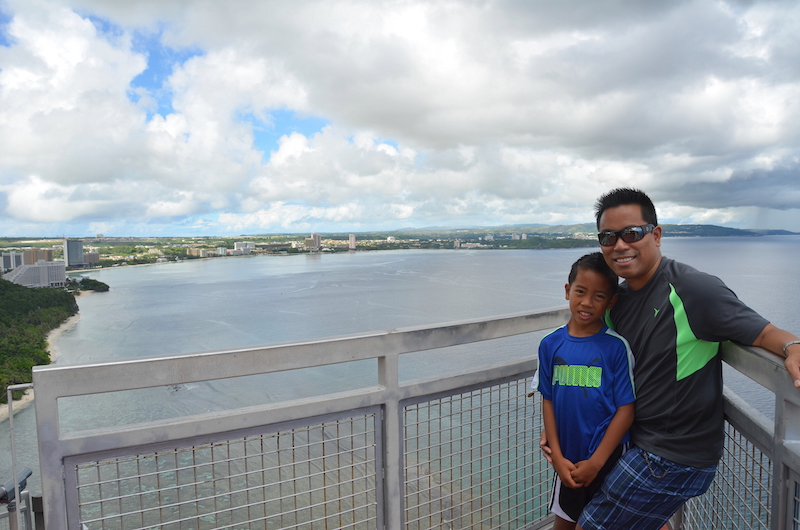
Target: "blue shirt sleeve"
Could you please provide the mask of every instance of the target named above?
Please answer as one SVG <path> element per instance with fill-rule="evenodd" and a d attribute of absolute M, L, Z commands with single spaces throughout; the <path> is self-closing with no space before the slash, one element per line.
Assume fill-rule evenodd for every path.
<path fill-rule="evenodd" d="M 635 401 L 635 391 L 633 375 L 633 370 L 634 360 L 631 349 L 628 343 L 621 336 L 614 356 L 612 369 L 613 373 L 613 389 L 614 403 L 617 408 L 631 403 Z"/>
<path fill-rule="evenodd" d="M 538 355 L 538 360 L 539 364 L 538 371 L 538 386 L 537 390 L 541 393 L 543 398 L 552 401 L 552 371 L 553 367 L 552 356 L 549 352 L 547 346 L 547 341 L 543 339 L 539 344 Z"/>

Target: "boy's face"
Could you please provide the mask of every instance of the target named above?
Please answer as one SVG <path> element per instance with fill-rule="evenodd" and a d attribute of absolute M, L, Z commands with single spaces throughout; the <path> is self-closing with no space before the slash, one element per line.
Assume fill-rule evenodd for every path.
<path fill-rule="evenodd" d="M 572 284 L 565 284 L 566 298 L 569 302 L 571 317 L 567 327 L 572 336 L 588 336 L 596 333 L 603 327 L 603 318 L 606 310 L 612 307 L 617 298 L 616 294 L 612 296 L 609 281 L 603 274 L 590 269 L 578 268 L 576 277 Z"/>

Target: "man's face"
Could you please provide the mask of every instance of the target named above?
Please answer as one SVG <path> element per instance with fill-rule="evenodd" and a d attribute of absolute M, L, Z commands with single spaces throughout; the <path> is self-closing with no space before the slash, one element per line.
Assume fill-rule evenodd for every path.
<path fill-rule="evenodd" d="M 632 289 L 637 290 L 644 286 L 656 271 L 662 257 L 660 249 L 661 227 L 657 225 L 652 233 L 645 235 L 641 240 L 631 243 L 625 243 L 619 236 L 614 246 L 600 246 L 606 261 L 617 275 L 627 280 Z M 634 226 L 641 226 L 647 224 L 642 215 L 641 206 L 633 204 L 606 209 L 602 214 L 598 227 L 600 231 L 617 231 Z"/>

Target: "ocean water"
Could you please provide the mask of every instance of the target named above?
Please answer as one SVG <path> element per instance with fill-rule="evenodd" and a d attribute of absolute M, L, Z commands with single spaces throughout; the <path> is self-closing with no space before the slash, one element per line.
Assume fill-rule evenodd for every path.
<path fill-rule="evenodd" d="M 476 318 L 565 305 L 564 285 L 569 267 L 586 249 L 549 250 L 447 251 L 420 250 L 228 258 L 92 271 L 89 275 L 112 286 L 108 293 L 95 293 L 79 298 L 81 320 L 57 341 L 58 365 L 224 349 Z M 800 314 L 792 308 L 800 293 L 796 265 L 800 260 L 800 236 L 752 238 L 664 238 L 662 253 L 720 277 L 746 302 L 778 326 L 800 333 Z M 83 425 L 95 418 L 147 419 L 210 409 L 253 397 L 252 387 L 213 382 L 193 392 L 150 393 L 147 405 L 126 409 L 124 400 L 104 399 L 102 403 L 76 404 L 72 422 Z M 535 355 L 536 341 L 529 336 L 509 339 L 488 352 L 481 347 L 458 351 L 460 370 L 503 359 Z M 21 454 L 19 465 L 38 469 L 33 406 L 15 414 L 16 441 Z M 452 352 L 446 350 L 406 356 L 400 374 L 406 378 L 452 369 Z M 773 395 L 731 370 L 726 372 L 726 383 L 743 392 L 749 402 L 769 415 Z M 340 389 L 353 382 L 352 371 L 327 369 L 320 382 Z M 262 399 L 275 400 L 291 397 L 290 390 L 272 386 Z M 10 475 L 11 464 L 6 450 L 0 453 L 0 479 Z M 0 446 L 7 445 L 8 420 L 0 423 Z M 31 491 L 37 491 L 38 479 L 34 476 L 29 483 Z"/>

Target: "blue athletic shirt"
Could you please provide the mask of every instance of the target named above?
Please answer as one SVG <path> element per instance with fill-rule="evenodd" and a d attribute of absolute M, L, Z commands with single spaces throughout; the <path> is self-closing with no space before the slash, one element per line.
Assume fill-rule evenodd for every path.
<path fill-rule="evenodd" d="M 562 455 L 573 463 L 588 459 L 600 444 L 618 407 L 634 402 L 635 398 L 633 379 L 633 358 L 630 347 L 624 338 L 604 325 L 597 334 L 586 337 L 572 337 L 564 325 L 542 338 L 539 348 L 538 390 L 544 398 L 552 402 Z M 630 440 L 627 432 L 621 443 Z"/>

